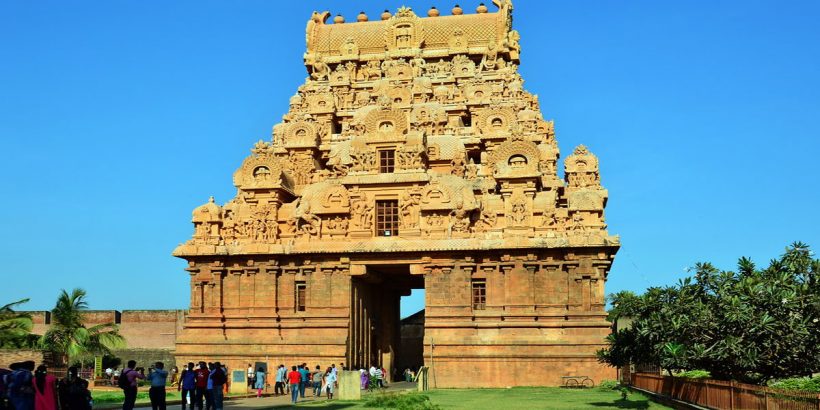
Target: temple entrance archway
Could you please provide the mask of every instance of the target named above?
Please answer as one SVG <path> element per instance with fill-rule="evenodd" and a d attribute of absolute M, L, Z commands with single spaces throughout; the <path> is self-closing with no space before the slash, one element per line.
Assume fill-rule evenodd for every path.
<path fill-rule="evenodd" d="M 365 368 L 372 366 L 380 366 L 389 372 L 400 371 L 407 367 L 417 367 L 422 356 L 423 343 L 402 343 L 401 324 L 401 297 L 410 295 L 413 289 L 424 289 L 424 280 L 422 275 L 412 275 L 408 264 L 373 264 L 366 265 L 364 273 L 353 277 L 351 284 L 351 310 L 349 334 L 347 344 L 347 362 L 352 369 Z M 392 374 L 387 377 L 392 381 L 396 375 Z"/>

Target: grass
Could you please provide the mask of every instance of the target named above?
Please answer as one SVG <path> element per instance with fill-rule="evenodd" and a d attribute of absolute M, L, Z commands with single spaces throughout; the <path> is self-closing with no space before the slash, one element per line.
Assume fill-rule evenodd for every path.
<path fill-rule="evenodd" d="M 374 399 L 358 401 L 328 401 L 305 403 L 299 407 L 340 410 L 357 409 L 390 408 L 413 410 L 419 409 L 468 410 L 529 409 L 570 409 L 574 410 L 587 409 L 668 409 L 668 407 L 653 402 L 639 393 L 631 393 L 627 400 L 622 400 L 619 392 L 614 390 L 592 389 L 570 389 L 542 387 L 519 387 L 508 389 L 442 389 L 423 392 L 429 401 L 418 398 L 409 398 L 409 400 L 380 400 L 384 403 L 393 402 L 395 407 L 374 407 L 368 403 L 374 403 Z M 409 393 L 410 396 L 419 396 L 419 393 Z"/>
<path fill-rule="evenodd" d="M 122 391 L 96 391 L 92 390 L 92 397 L 95 404 L 112 403 L 122 403 L 124 399 L 124 395 Z M 140 391 L 137 395 L 137 403 L 146 403 L 150 402 L 147 391 Z M 173 392 L 166 392 L 166 400 L 180 398 L 179 393 L 174 390 Z"/>

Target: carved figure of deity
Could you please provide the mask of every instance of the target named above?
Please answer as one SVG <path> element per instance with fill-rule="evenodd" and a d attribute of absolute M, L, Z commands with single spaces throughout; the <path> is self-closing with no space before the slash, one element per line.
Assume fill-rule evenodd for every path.
<path fill-rule="evenodd" d="M 359 198 L 351 203 L 351 218 L 354 227 L 364 230 L 370 229 L 372 225 L 372 213 L 373 207 L 366 198 Z"/>
<path fill-rule="evenodd" d="M 478 167 L 474 162 L 472 158 L 470 158 L 465 168 L 464 175 L 467 179 L 472 180 L 476 178 L 477 178 L 478 172 Z"/>
<path fill-rule="evenodd" d="M 327 80 L 328 76 L 331 72 L 329 67 L 323 60 L 320 56 L 317 56 L 311 65 L 312 71 L 310 75 L 312 79 L 319 81 Z"/>
<path fill-rule="evenodd" d="M 460 207 L 450 212 L 450 224 L 449 228 L 451 232 L 465 233 L 469 232 L 470 220 L 469 216 L 469 212 L 465 211 L 462 207 Z"/>
<path fill-rule="evenodd" d="M 525 200 L 518 200 L 512 203 L 511 209 L 511 213 L 509 217 L 512 225 L 516 226 L 520 226 L 525 224 L 527 217 L 527 208 Z"/>
<path fill-rule="evenodd" d="M 462 153 L 458 153 L 452 160 L 450 165 L 451 167 L 451 174 L 455 175 L 459 177 L 464 177 L 466 170 L 466 163 Z"/>
<path fill-rule="evenodd" d="M 301 218 L 298 218 L 296 222 L 297 224 L 296 229 L 301 231 L 301 232 L 310 236 L 318 236 L 321 224 L 321 218 L 314 214 L 310 213 L 306 213 L 301 216 Z"/>
<path fill-rule="evenodd" d="M 402 196 L 400 203 L 400 213 L 401 217 L 400 221 L 403 227 L 407 229 L 413 229 L 418 227 L 419 222 L 420 200 L 419 196 L 405 191 Z"/>
<path fill-rule="evenodd" d="M 490 209 L 482 208 L 478 219 L 475 224 L 475 231 L 486 231 L 495 227 L 497 222 L 497 215 L 495 211 Z"/>
<path fill-rule="evenodd" d="M 410 60 L 410 64 L 412 69 L 413 77 L 420 77 L 424 75 L 426 63 L 425 59 L 420 57 L 416 57 Z"/>
<path fill-rule="evenodd" d="M 495 70 L 498 65 L 498 52 L 494 43 L 491 42 L 488 46 L 488 48 L 483 57 L 480 65 L 482 69 L 487 70 Z"/>

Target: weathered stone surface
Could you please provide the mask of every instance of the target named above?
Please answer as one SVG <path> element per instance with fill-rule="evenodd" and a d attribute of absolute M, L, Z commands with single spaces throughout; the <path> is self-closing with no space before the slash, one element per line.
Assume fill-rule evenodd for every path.
<path fill-rule="evenodd" d="M 519 70 L 519 35 L 511 26 L 512 2 L 499 0 L 497 12 L 421 18 L 405 7 L 379 21 L 326 24 L 328 13 L 315 13 L 308 23 L 305 63 L 309 76 L 292 98 L 282 121 L 274 126 L 271 141 L 258 141 L 234 175 L 238 195 L 221 206 L 212 199 L 193 211 L 194 237 L 174 250 L 174 255 L 188 260 L 191 280 L 191 310 L 177 342 L 176 358 L 185 361 L 209 357 L 239 368 L 248 362 L 328 364 L 346 363 L 354 368 L 378 365 L 388 369 L 388 379 L 401 372 L 407 357 L 423 357 L 435 387 L 457 387 L 466 384 L 465 370 L 486 375 L 470 385 L 490 386 L 559 384 L 560 376 L 581 373 L 597 380 L 614 377 L 614 371 L 598 364 L 594 356 L 610 330 L 604 309 L 604 281 L 619 246 L 619 238 L 608 234 L 603 215 L 608 193 L 600 184 L 598 159 L 581 145 L 566 160 L 563 180 L 558 177 L 559 155 L 552 121 L 543 120 L 537 97 L 524 90 Z M 426 288 L 423 351 L 408 353 L 399 333 L 399 298 L 412 288 Z"/>

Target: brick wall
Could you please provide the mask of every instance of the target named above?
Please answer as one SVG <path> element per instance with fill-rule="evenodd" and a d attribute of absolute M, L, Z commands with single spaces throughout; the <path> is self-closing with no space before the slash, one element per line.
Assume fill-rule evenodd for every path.
<path fill-rule="evenodd" d="M 38 365 L 43 363 L 46 356 L 44 351 L 24 349 L 0 349 L 0 368 L 8 368 L 13 363 L 33 360 Z"/>

